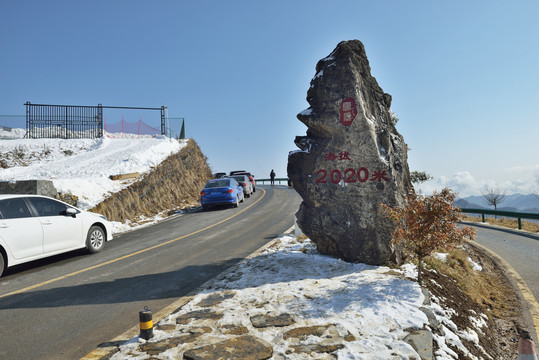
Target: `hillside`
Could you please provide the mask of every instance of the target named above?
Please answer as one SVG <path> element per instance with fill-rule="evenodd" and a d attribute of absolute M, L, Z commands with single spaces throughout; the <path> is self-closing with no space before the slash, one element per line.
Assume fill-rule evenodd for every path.
<path fill-rule="evenodd" d="M 207 164 L 206 158 L 194 140 L 190 139 L 177 153 L 172 154 L 140 179 L 129 186 L 110 196 L 90 210 L 104 215 L 111 220 L 123 223 L 135 222 L 139 223 L 147 219 L 153 219 L 161 214 L 195 205 L 200 197 L 200 191 L 212 176 L 211 170 Z"/>
<path fill-rule="evenodd" d="M 148 221 L 158 216 L 161 212 L 195 203 L 203 184 L 211 175 L 207 160 L 194 140 L 177 140 L 164 137 L 128 137 L 91 139 L 24 139 L 24 129 L 14 129 L 9 131 L 0 130 L 0 181 L 35 180 L 51 180 L 59 192 L 77 197 L 77 207 L 104 213 L 113 223 L 115 232 L 128 229 L 133 222 L 141 220 Z M 111 180 L 112 175 L 137 174 L 137 176 L 119 180 Z"/>

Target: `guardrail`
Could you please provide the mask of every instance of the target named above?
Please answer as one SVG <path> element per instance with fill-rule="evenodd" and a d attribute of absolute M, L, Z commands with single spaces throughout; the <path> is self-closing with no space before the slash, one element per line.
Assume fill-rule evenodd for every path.
<path fill-rule="evenodd" d="M 267 178 L 269 179 L 255 179 L 255 184 L 261 183 L 263 186 L 265 183 L 266 182 L 271 183 L 271 179 Z M 274 181 L 276 183 L 281 184 L 281 182 L 285 182 L 285 184 L 288 184 L 289 179 L 287 178 L 275 178 Z"/>
<path fill-rule="evenodd" d="M 461 212 L 466 213 L 474 213 L 482 215 L 482 222 L 485 222 L 485 215 L 490 215 L 510 217 L 517 218 L 518 220 L 518 229 L 522 229 L 521 219 L 528 219 L 539 220 L 539 213 L 534 213 L 520 212 L 510 211 L 494 210 L 484 209 L 464 208 L 460 208 Z"/>

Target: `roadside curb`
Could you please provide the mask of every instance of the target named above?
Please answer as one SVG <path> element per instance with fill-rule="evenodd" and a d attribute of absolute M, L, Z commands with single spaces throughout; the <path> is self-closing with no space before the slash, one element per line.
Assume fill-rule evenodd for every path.
<path fill-rule="evenodd" d="M 274 245 L 280 238 L 275 238 L 246 257 L 236 264 L 230 267 L 226 270 L 217 275 L 192 291 L 187 295 L 182 297 L 153 315 L 153 321 L 155 324 L 167 316 L 178 312 L 181 308 L 192 300 L 195 295 L 211 286 L 216 280 L 235 270 L 236 267 L 259 255 L 261 253 L 268 248 Z M 97 348 L 85 356 L 80 358 L 80 360 L 102 360 L 109 359 L 119 347 L 121 345 L 138 335 L 140 330 L 138 325 L 111 340 L 100 344 L 99 344 Z M 282 234 L 285 235 L 289 235 L 294 231 L 295 225 L 293 225 Z"/>
<path fill-rule="evenodd" d="M 529 313 L 529 318 L 527 320 L 530 332 L 535 331 L 535 337 L 533 337 L 535 342 L 539 344 L 538 333 L 539 335 L 539 303 L 523 279 L 511 265 L 495 252 L 475 242 L 469 241 L 468 244 L 482 251 L 498 263 L 513 287 L 517 288 L 520 292 L 520 301 L 523 306 L 524 314 L 527 309 Z"/>

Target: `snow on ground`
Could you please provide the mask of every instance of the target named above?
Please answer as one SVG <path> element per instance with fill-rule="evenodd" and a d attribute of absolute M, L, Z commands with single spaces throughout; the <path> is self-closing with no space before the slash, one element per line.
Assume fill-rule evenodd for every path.
<path fill-rule="evenodd" d="M 341 359 L 388 359 L 391 353 L 399 353 L 403 359 L 412 357 L 415 351 L 402 340 L 406 328 L 424 328 L 428 318 L 418 309 L 422 306 L 423 296 L 417 283 L 391 274 L 388 268 L 349 263 L 318 254 L 314 246 L 308 239 L 300 243 L 295 237 L 285 236 L 280 241 L 281 245 L 267 250 L 259 256 L 240 264 L 235 277 L 216 283 L 211 291 L 231 289 L 238 290 L 239 295 L 227 303 L 230 309 L 236 309 L 254 299 L 267 299 L 275 311 L 301 312 L 321 323 L 336 323 L 361 339 L 338 351 Z M 146 173 L 172 153 L 179 151 L 185 143 L 163 137 L 80 139 L 23 139 L 24 130 L 14 129 L 9 132 L 0 129 L 0 159 L 12 167 L 0 170 L 0 181 L 8 181 L 38 179 L 51 180 L 59 191 L 76 195 L 81 199 L 80 208 L 87 209 L 98 203 L 108 194 L 119 190 L 126 185 L 109 179 L 110 175 L 138 172 Z M 458 336 L 456 327 L 451 321 L 451 311 L 442 308 L 434 302 L 430 306 L 445 328 L 445 336 L 434 336 L 440 349 L 437 355 L 437 359 L 453 359 L 457 356 L 446 344 L 464 348 Z M 401 269 L 402 275 L 413 278 L 418 275 L 413 265 L 406 264 Z M 271 298 L 282 297 L 283 292 L 286 296 L 287 301 L 271 302 Z M 316 302 L 297 300 L 317 298 Z M 472 332 L 469 337 L 472 342 L 476 337 Z"/>
<path fill-rule="evenodd" d="M 372 266 L 359 263 L 353 264 L 328 256 L 323 256 L 318 253 L 314 244 L 309 240 L 298 242 L 295 237 L 283 236 L 279 247 L 267 249 L 264 253 L 244 263 L 236 272 L 242 274 L 238 279 L 227 278 L 214 285 L 214 288 L 225 290 L 230 289 L 236 290 L 241 296 L 229 300 L 228 305 L 230 310 L 255 301 L 265 303 L 264 312 L 278 313 L 292 313 L 309 320 L 308 325 L 338 324 L 343 333 L 349 332 L 358 340 L 344 344 L 347 346 L 336 353 L 339 359 L 355 359 L 360 354 L 371 354 L 366 358 L 389 359 L 396 353 L 407 359 L 417 354 L 403 339 L 407 334 L 404 329 L 421 329 L 427 322 L 427 316 L 420 311 L 424 298 L 420 288 L 416 282 L 389 275 L 390 269 L 386 267 Z M 264 332 L 265 340 L 271 343 L 279 330 Z M 245 314 L 245 320 L 235 314 L 232 319 L 223 319 L 224 322 L 236 321 L 247 323 L 249 314 Z M 291 343 L 279 349 L 274 349 L 275 353 L 284 353 Z M 197 304 L 196 298 L 189 304 Z"/>
<path fill-rule="evenodd" d="M 24 158 L 13 156 L 9 157 L 8 165 L 27 165 L 6 168 L 0 172 L 0 181 L 33 180 L 52 180 L 58 191 L 64 193 L 70 193 L 79 197 L 78 206 L 83 209 L 91 208 L 103 200 L 108 194 L 116 192 L 128 185 L 123 182 L 110 180 L 109 176 L 137 172 L 141 174 L 148 172 L 150 168 L 157 165 L 171 154 L 179 151 L 186 144 L 163 136 L 155 137 L 110 138 L 90 139 L 23 139 L 24 132 L 16 131 L 22 129 L 14 129 L 10 133 L 0 130 L 0 154 L 25 154 Z"/>
<path fill-rule="evenodd" d="M 233 290 L 235 295 L 216 306 L 214 310 L 225 315 L 219 322 L 223 324 L 250 327 L 250 317 L 259 314 L 293 314 L 298 321 L 293 326 L 306 326 L 336 324 L 340 334 L 352 334 L 356 340 L 344 343 L 345 347 L 335 352 L 338 359 L 361 359 L 376 360 L 399 359 L 419 359 L 419 355 L 404 339 L 410 330 L 428 328 L 428 318 L 420 308 L 424 307 L 431 310 L 443 327 L 444 335 L 433 335 L 438 347 L 435 358 L 439 360 L 459 359 L 458 354 L 451 348 L 457 348 L 472 359 L 477 359 L 463 346 L 462 337 L 479 346 L 477 333 L 469 328 L 461 332 L 450 318 L 455 311 L 442 308 L 435 297 L 429 305 L 424 305 L 424 296 L 417 282 L 417 270 L 414 265 L 406 264 L 401 269 L 350 263 L 328 256 L 320 255 L 311 240 L 287 235 L 280 237 L 276 245 L 267 248 L 256 256 L 243 261 L 212 282 L 179 311 L 169 315 L 161 321 L 161 325 L 175 325 L 177 317 L 189 312 L 206 309 L 197 304 L 210 294 Z M 311 358 L 303 354 L 287 354 L 286 350 L 292 348 L 295 340 L 283 337 L 281 328 L 269 328 L 256 334 L 272 345 L 274 354 L 286 354 L 288 360 Z M 136 336 L 123 345 L 111 359 L 142 359 L 146 355 L 136 350 L 144 340 Z M 169 331 L 154 330 L 152 342 L 163 341 L 174 335 Z M 181 345 L 167 351 L 167 358 L 179 358 L 188 347 Z M 477 315 L 477 329 L 487 325 L 481 315 Z M 189 327 L 176 331 L 189 331 Z M 259 309 L 255 304 L 265 304 Z"/>

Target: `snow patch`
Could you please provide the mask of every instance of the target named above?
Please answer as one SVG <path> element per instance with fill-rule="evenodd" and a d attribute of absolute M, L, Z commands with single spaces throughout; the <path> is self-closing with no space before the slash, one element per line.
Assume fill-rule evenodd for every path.
<path fill-rule="evenodd" d="M 313 110 L 312 108 L 308 108 L 304 110 L 299 113 L 299 115 L 306 116 L 311 116 L 309 115 L 313 114 Z"/>

